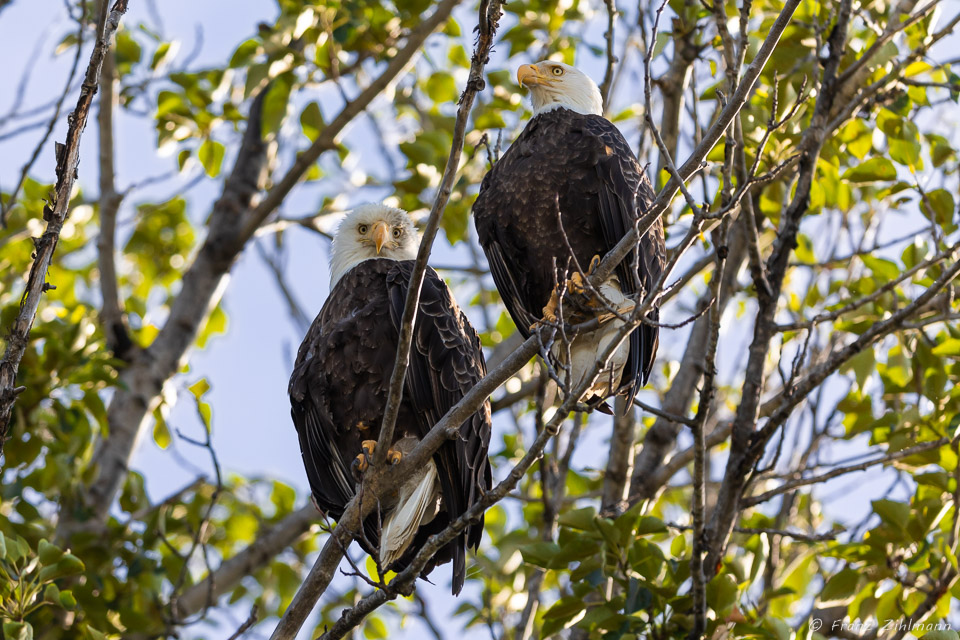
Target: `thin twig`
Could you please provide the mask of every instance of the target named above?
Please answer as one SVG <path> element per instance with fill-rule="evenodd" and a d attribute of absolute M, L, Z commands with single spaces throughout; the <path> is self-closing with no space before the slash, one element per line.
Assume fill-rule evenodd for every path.
<path fill-rule="evenodd" d="M 109 43 L 127 7 L 127 0 L 117 0 L 108 13 L 105 1 L 101 12 L 98 36 L 86 72 L 77 106 L 71 117 L 65 144 L 57 146 L 57 182 L 53 201 L 43 210 L 47 225 L 43 234 L 36 242 L 35 260 L 32 265 L 17 317 L 10 330 L 6 349 L 0 365 L 0 454 L 7 437 L 9 425 L 18 391 L 15 385 L 18 368 L 27 346 L 29 337 L 43 293 L 50 288 L 46 278 L 62 228 L 69 214 L 70 199 L 79 163 L 80 140 L 87 121 L 89 110 L 98 86 L 103 60 L 109 48 Z"/>

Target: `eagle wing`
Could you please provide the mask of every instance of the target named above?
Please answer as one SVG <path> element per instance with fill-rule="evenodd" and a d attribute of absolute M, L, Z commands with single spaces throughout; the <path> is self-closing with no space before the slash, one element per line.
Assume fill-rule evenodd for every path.
<path fill-rule="evenodd" d="M 598 214 L 607 251 L 611 251 L 633 227 L 637 219 L 649 210 L 655 195 L 646 173 L 637 161 L 629 145 L 615 125 L 600 116 L 586 116 L 583 127 L 588 139 L 595 139 L 598 149 L 595 168 L 600 184 L 598 191 Z M 641 240 L 639 258 L 635 250 L 617 266 L 616 272 L 622 292 L 641 301 L 652 290 L 663 269 L 665 253 L 661 220 L 657 220 Z M 629 337 L 630 352 L 622 380 L 622 389 L 627 390 L 628 403 L 650 375 L 658 345 L 658 327 L 644 324 Z M 660 311 L 655 306 L 647 316 L 650 320 L 658 321 Z"/>
<path fill-rule="evenodd" d="M 487 374 L 479 337 L 457 304 L 445 283 L 435 271 L 427 268 L 422 286 L 405 386 L 405 396 L 411 405 L 422 437 Z M 461 425 L 459 437 L 444 443 L 435 455 L 442 495 L 448 516 L 451 521 L 464 513 L 491 485 L 491 473 L 487 454 L 491 431 L 490 403 L 486 402 Z M 413 269 L 414 262 L 398 262 L 387 275 L 390 303 L 390 317 L 399 335 L 407 292 Z M 462 585 L 465 563 L 462 545 L 457 544 L 453 550 L 455 593 Z M 467 543 L 474 548 L 479 546 L 484 520 L 478 522 L 467 529 Z"/>
<path fill-rule="evenodd" d="M 367 293 L 375 282 L 383 283 L 383 278 L 370 269 L 357 269 L 345 276 L 333 289 L 307 333 L 298 351 L 288 390 L 291 402 L 291 415 L 297 431 L 303 461 L 312 493 L 318 507 L 335 520 L 340 519 L 347 504 L 355 495 L 355 484 L 351 470 L 352 451 L 360 452 L 360 441 L 365 437 L 355 428 L 358 421 L 370 424 L 385 391 L 384 385 L 371 382 L 370 371 L 380 368 L 372 360 L 378 358 L 378 350 L 372 346 L 388 342 L 392 327 L 383 327 L 377 320 L 377 305 L 367 300 Z M 379 538 L 379 527 L 374 517 L 363 522 L 366 539 L 359 542 L 368 553 L 375 553 Z M 352 414 L 353 420 L 345 420 L 347 414 Z"/>

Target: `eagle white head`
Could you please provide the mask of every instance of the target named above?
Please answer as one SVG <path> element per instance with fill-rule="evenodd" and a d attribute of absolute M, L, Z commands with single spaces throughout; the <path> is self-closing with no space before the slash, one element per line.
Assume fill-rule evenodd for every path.
<path fill-rule="evenodd" d="M 365 204 L 357 207 L 347 214 L 340 224 L 334 236 L 331 255 L 331 288 L 351 269 L 364 260 L 376 258 L 383 258 L 397 260 L 416 260 L 419 244 L 419 238 L 415 227 L 407 212 L 381 204 Z"/>
<path fill-rule="evenodd" d="M 546 60 L 533 64 L 522 65 L 517 72 L 518 84 L 530 88 L 534 116 L 558 108 L 566 108 L 582 114 L 603 115 L 603 100 L 599 89 L 595 82 L 584 73 L 569 65 L 559 62 Z"/>

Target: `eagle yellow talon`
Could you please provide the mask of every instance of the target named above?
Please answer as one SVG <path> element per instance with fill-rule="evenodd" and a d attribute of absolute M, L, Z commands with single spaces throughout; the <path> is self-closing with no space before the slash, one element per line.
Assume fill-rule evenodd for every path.
<path fill-rule="evenodd" d="M 551 294 L 550 300 L 548 301 L 547 305 L 543 307 L 543 318 L 549 323 L 556 323 L 558 319 L 557 315 L 557 311 L 559 303 L 559 297 L 555 289 Z M 539 322 L 534 324 L 535 327 Z"/>
<path fill-rule="evenodd" d="M 358 475 L 362 475 L 370 465 L 372 461 L 372 457 L 375 450 L 376 444 L 376 440 L 363 440 L 361 444 L 362 453 L 358 454 L 355 458 L 352 464 L 352 468 Z"/>
<path fill-rule="evenodd" d="M 567 282 L 567 286 L 570 293 L 576 295 L 583 295 L 586 291 L 584 280 L 579 272 L 574 272 Z"/>
<path fill-rule="evenodd" d="M 362 453 L 356 456 L 351 466 L 355 472 L 361 475 L 364 473 L 369 466 L 368 458 L 366 454 Z"/>
<path fill-rule="evenodd" d="M 595 272 L 598 267 L 600 263 L 601 259 L 599 255 L 595 255 L 591 260 L 587 270 L 587 274 L 591 275 Z"/>
<path fill-rule="evenodd" d="M 389 449 L 386 458 L 386 462 L 390 465 L 394 465 L 399 463 L 403 456 L 402 452 L 394 449 Z"/>

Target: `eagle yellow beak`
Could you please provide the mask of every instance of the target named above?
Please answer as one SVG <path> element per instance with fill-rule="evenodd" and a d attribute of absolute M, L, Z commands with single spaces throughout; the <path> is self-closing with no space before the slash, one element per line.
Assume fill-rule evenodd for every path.
<path fill-rule="evenodd" d="M 541 73 L 537 66 L 530 64 L 519 66 L 517 73 L 517 81 L 520 86 L 535 86 L 548 84 L 550 80 L 549 77 Z"/>
<path fill-rule="evenodd" d="M 373 237 L 377 253 L 379 255 L 383 246 L 389 237 L 389 229 L 387 223 L 379 220 L 373 227 Z"/>

